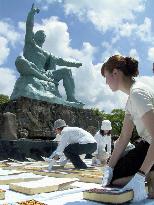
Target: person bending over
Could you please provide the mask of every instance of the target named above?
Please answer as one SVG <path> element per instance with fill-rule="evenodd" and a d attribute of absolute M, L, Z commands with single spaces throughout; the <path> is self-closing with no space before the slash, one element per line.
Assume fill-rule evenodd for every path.
<path fill-rule="evenodd" d="M 56 160 L 58 160 L 62 154 L 63 152 L 66 157 L 66 158 L 70 160 L 76 169 L 86 169 L 87 167 L 87 165 L 81 160 L 80 155 L 85 154 L 92 154 L 97 148 L 97 144 L 93 136 L 88 132 L 81 128 L 77 127 L 71 127 L 67 126 L 64 120 L 60 119 L 59 119 L 54 122 L 54 129 L 56 134 L 60 134 L 61 135 L 61 139 L 57 148 L 55 152 L 55 156 L 53 158 Z"/>

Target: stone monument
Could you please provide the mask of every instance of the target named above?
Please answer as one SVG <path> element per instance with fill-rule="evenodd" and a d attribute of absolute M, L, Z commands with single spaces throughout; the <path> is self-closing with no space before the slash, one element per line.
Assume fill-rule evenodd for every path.
<path fill-rule="evenodd" d="M 52 103 L 62 104 L 64 105 L 71 106 L 79 108 L 82 108 L 84 104 L 75 99 L 75 85 L 71 70 L 67 67 L 79 67 L 83 65 L 78 62 L 74 62 L 68 61 L 59 57 L 54 56 L 54 55 L 43 50 L 42 47 L 46 36 L 43 30 L 40 30 L 35 33 L 33 32 L 34 22 L 34 18 L 35 14 L 39 13 L 39 9 L 34 7 L 34 3 L 31 9 L 28 14 L 26 22 L 26 26 L 25 43 L 23 51 L 23 56 L 18 56 L 15 62 L 16 67 L 20 75 L 16 82 L 13 92 L 10 98 L 13 100 L 22 97 L 27 97 L 33 99 L 45 101 Z M 59 92 L 58 87 L 60 80 L 63 80 L 63 85 L 65 89 L 66 93 L 67 99 L 63 99 Z M 67 66 L 56 70 L 56 65 L 63 66 Z"/>
<path fill-rule="evenodd" d="M 0 139 L 14 140 L 17 139 L 17 130 L 16 115 L 14 113 L 8 112 L 6 112 L 2 113 L 4 114 L 0 113 Z"/>

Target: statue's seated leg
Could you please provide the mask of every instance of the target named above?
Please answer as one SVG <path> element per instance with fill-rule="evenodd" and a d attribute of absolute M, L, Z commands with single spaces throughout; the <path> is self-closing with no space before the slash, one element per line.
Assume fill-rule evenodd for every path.
<path fill-rule="evenodd" d="M 74 79 L 73 79 L 71 70 L 67 68 L 61 68 L 63 69 L 59 69 L 52 72 L 53 76 L 55 81 L 60 82 L 58 81 L 63 80 L 63 85 L 65 89 L 67 97 L 67 101 L 81 103 L 75 99 L 75 88 Z"/>
<path fill-rule="evenodd" d="M 56 91 L 55 95 L 60 98 L 62 98 L 62 97 L 58 89 L 58 85 L 55 85 L 55 89 Z"/>
<path fill-rule="evenodd" d="M 16 59 L 15 64 L 19 73 L 22 75 L 20 76 L 33 76 L 41 80 L 44 80 L 49 81 L 49 78 L 38 71 L 37 67 L 35 66 L 36 65 L 30 62 L 22 56 L 18 56 Z"/>

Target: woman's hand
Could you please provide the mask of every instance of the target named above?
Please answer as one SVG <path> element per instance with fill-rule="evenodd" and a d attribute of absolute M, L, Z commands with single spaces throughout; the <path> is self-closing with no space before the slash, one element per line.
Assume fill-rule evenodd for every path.
<path fill-rule="evenodd" d="M 133 190 L 134 194 L 133 202 L 137 202 L 145 199 L 148 197 L 145 189 L 145 176 L 141 175 L 140 173 L 136 173 L 135 175 L 130 181 L 123 189 L 123 191 L 128 190 Z"/>
<path fill-rule="evenodd" d="M 103 171 L 102 185 L 104 187 L 110 184 L 111 181 L 113 176 L 113 168 L 112 168 L 108 166 L 106 166 Z"/>

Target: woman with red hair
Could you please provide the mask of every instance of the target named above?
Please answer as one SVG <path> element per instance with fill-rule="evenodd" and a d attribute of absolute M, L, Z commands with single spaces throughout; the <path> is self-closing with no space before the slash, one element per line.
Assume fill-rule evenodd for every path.
<path fill-rule="evenodd" d="M 151 171 L 154 170 L 154 90 L 147 86 L 147 85 L 135 80 L 135 77 L 139 75 L 138 66 L 138 61 L 130 57 L 126 57 L 119 55 L 114 55 L 107 60 L 103 65 L 101 71 L 102 75 L 106 78 L 106 82 L 109 86 L 113 92 L 120 90 L 121 91 L 128 95 L 128 98 L 125 109 L 125 116 L 121 133 L 119 137 L 107 166 L 105 167 L 104 171 L 104 175 L 102 181 L 102 185 L 106 186 L 110 184 L 115 185 L 124 185 L 123 190 L 133 189 L 134 193 L 134 201 L 140 201 L 147 198 L 147 194 L 145 190 L 145 182 L 146 176 L 150 175 Z M 139 135 L 143 140 L 133 149 L 123 156 L 122 155 L 131 137 L 135 125 Z M 153 178 L 151 183 L 154 184 Z"/>

